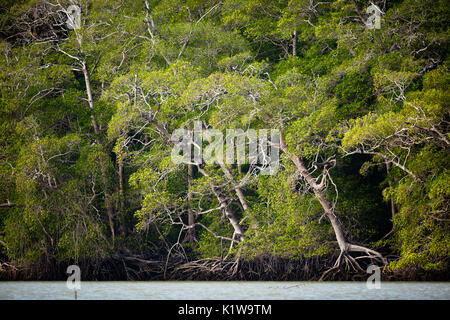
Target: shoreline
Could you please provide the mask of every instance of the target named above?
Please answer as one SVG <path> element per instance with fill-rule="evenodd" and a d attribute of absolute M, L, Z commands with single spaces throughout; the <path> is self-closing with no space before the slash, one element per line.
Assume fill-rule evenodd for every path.
<path fill-rule="evenodd" d="M 260 257 L 249 260 L 238 260 L 222 261 L 218 259 L 202 259 L 181 263 L 177 261 L 167 263 L 163 260 L 150 260 L 139 257 L 131 257 L 113 256 L 96 263 L 89 261 L 83 261 L 78 264 L 82 270 L 81 279 L 85 281 L 252 281 L 366 281 L 371 273 L 338 269 L 328 273 L 326 277 L 322 275 L 332 267 L 331 257 L 315 257 L 299 260 L 269 257 Z M 8 262 L 0 261 L 0 281 L 66 281 L 68 276 L 66 270 L 68 266 L 75 263 L 64 262 L 43 264 L 36 264 L 28 266 L 15 265 Z M 392 271 L 385 268 L 381 269 L 381 280 L 386 281 L 406 281 L 410 282 L 419 281 L 450 281 L 450 271 L 448 266 L 442 270 L 427 270 L 413 269 Z"/>

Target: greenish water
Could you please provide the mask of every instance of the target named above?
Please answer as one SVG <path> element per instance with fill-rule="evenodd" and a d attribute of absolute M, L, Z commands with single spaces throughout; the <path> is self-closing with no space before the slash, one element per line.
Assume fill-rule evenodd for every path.
<path fill-rule="evenodd" d="M 301 300 L 306 299 L 310 300 L 321 299 L 381 300 L 402 299 L 450 300 L 450 282 L 381 282 L 380 289 L 368 289 L 365 282 L 238 282 L 234 281 L 226 282 L 194 282 L 182 281 L 158 282 L 85 282 L 81 281 L 81 288 L 77 293 L 78 299 L 99 299 L 103 300 L 116 299 L 179 300 L 188 300 L 195 299 L 206 300 L 210 299 L 225 300 L 240 299 L 238 300 L 256 299 L 271 300 L 286 299 Z M 30 281 L 11 281 L 7 282 L 0 282 L 0 299 L 75 299 L 73 290 L 68 289 L 65 281 L 50 281 L 46 282 Z"/>

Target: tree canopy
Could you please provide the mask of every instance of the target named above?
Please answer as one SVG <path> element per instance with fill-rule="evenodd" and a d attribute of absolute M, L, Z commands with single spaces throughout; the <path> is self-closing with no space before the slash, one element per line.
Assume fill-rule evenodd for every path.
<path fill-rule="evenodd" d="M 248 259 L 266 255 L 292 259 L 333 255 L 349 267 L 360 269 L 357 257 L 385 264 L 389 270 L 446 270 L 450 247 L 449 220 L 450 168 L 448 23 L 449 9 L 445 0 L 417 0 L 373 1 L 381 10 L 380 28 L 367 28 L 369 1 L 263 0 L 172 0 L 162 1 L 82 0 L 78 1 L 24 0 L 3 2 L 0 6 L 0 258 L 22 264 L 50 261 L 97 261 L 116 254 L 150 254 L 187 261 L 214 257 Z M 225 134 L 228 129 L 280 131 L 280 166 L 275 174 L 264 175 L 256 163 L 174 163 L 172 133 L 178 129 L 193 130 L 198 122 L 203 130 L 217 130 Z M 76 4 L 80 9 L 80 28 L 68 28 L 68 6 Z M 223 139 L 224 149 L 235 141 Z"/>

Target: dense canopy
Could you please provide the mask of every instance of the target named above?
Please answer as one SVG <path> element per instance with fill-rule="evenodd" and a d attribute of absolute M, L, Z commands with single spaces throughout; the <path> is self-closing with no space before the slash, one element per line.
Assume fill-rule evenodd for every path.
<path fill-rule="evenodd" d="M 148 0 L 6 1 L 0 7 L 0 259 L 20 265 L 88 261 L 94 265 L 114 255 L 155 257 L 165 262 L 176 258 L 179 264 L 199 259 L 253 259 L 264 256 L 295 260 L 312 257 L 333 256 L 337 266 L 359 269 L 364 259 L 387 266 L 386 270 L 446 270 L 450 253 L 449 213 L 450 185 L 450 121 L 448 1 L 438 0 L 333 0 L 329 1 L 307 0 Z M 224 133 L 229 129 L 280 131 L 280 168 L 273 174 L 263 174 L 256 163 L 174 163 L 172 133 L 179 129 L 193 130 L 196 122 L 203 128 Z M 380 28 L 368 28 L 369 15 L 366 10 L 372 3 L 380 7 Z M 74 4 L 80 8 L 79 25 L 70 27 L 68 7 Z"/>

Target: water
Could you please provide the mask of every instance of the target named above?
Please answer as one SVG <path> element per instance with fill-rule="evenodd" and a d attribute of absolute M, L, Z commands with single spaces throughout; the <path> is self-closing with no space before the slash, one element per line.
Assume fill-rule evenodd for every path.
<path fill-rule="evenodd" d="M 280 300 L 284 299 L 297 300 L 314 300 L 318 299 L 331 300 L 341 299 L 360 300 L 388 300 L 397 299 L 450 300 L 450 282 L 381 282 L 381 289 L 368 289 L 365 282 L 241 282 L 237 281 L 223 282 L 190 282 L 186 281 L 170 282 L 148 281 L 150 282 L 108 282 L 81 282 L 81 289 L 77 293 L 79 300 L 88 300 L 92 299 L 109 300 L 113 299 L 122 300 L 126 299 L 143 300 L 190 300 L 194 299 L 205 300 L 228 300 L 232 299 L 245 300 Z M 53 300 L 74 299 L 74 291 L 67 289 L 65 281 L 31 282 L 14 281 L 16 282 L 0 282 L 0 299 L 36 299 Z"/>

